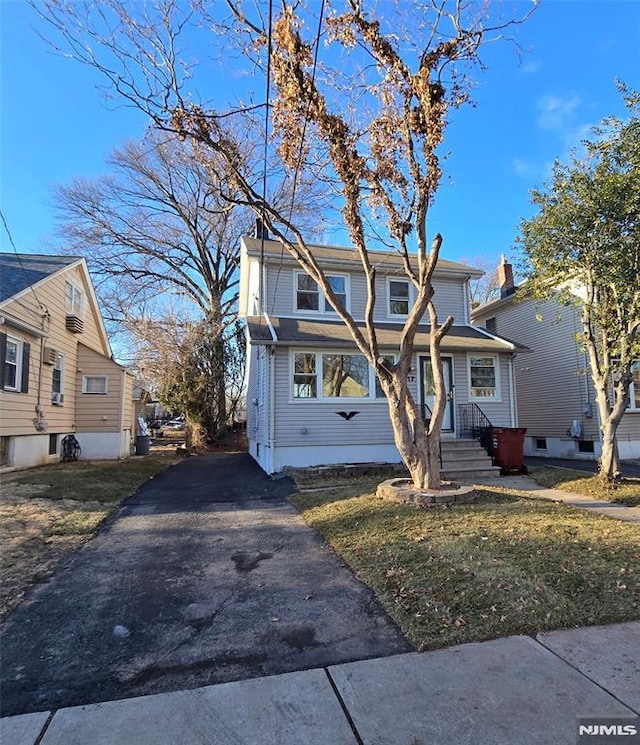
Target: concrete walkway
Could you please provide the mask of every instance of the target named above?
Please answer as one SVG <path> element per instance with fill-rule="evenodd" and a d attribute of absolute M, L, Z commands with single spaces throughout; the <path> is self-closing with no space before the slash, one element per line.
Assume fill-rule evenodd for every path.
<path fill-rule="evenodd" d="M 30 714 L 0 720 L 0 738 L 3 745 L 372 745 L 570 745 L 589 742 L 618 742 L 586 735 L 579 740 L 579 724 L 581 720 L 640 727 L 640 622 L 540 634 L 537 639 L 521 636 L 459 646 L 423 654 L 411 653 L 187 690 Z M 626 743 L 638 742 L 636 737 L 624 737 Z"/>
<path fill-rule="evenodd" d="M 495 478 L 481 479 L 477 480 L 476 484 L 526 492 L 528 496 L 558 502 L 588 510 L 617 519 L 629 522 L 640 523 L 640 507 L 629 507 L 604 500 L 595 499 L 584 495 L 574 494 L 561 490 L 543 487 L 527 476 L 514 475 Z"/>

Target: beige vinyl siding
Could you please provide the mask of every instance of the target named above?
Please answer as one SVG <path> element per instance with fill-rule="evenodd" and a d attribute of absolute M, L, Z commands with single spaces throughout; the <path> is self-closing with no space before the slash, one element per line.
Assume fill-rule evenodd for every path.
<path fill-rule="evenodd" d="M 98 310 L 91 302 L 91 294 L 82 271 L 78 266 L 58 273 L 39 284 L 35 293 L 30 291 L 3 305 L 3 311 L 49 333 L 45 340 L 28 337 L 23 331 L 10 333 L 23 339 L 31 345 L 31 354 L 29 376 L 29 393 L 21 394 L 3 391 L 0 395 L 0 414 L 3 434 L 36 434 L 34 425 L 35 407 L 39 403 L 42 408 L 42 419 L 47 422 L 47 433 L 66 433 L 74 430 L 75 421 L 77 349 L 79 340 L 87 346 L 104 353 L 108 351 L 103 342 L 99 331 Z M 81 334 L 73 334 L 65 328 L 67 311 L 65 290 L 67 278 L 84 293 L 84 328 Z M 63 381 L 63 405 L 52 405 L 53 365 L 40 364 L 43 347 L 48 347 L 62 354 L 64 358 Z"/>
<path fill-rule="evenodd" d="M 266 273 L 266 283 L 267 313 L 272 317 L 298 315 L 311 317 L 336 318 L 335 313 L 304 312 L 296 310 L 296 274 L 300 271 L 289 265 L 269 266 Z M 434 278 L 434 300 L 441 321 L 452 314 L 458 323 L 467 322 L 465 298 L 466 286 L 463 281 L 443 278 Z M 355 319 L 364 319 L 367 299 L 367 285 L 363 273 L 347 272 L 342 268 L 334 271 L 326 269 L 327 273 L 347 276 L 349 303 L 349 310 Z M 396 317 L 388 317 L 388 287 L 387 278 L 406 279 L 405 275 L 384 274 L 376 278 L 376 300 L 375 317 L 377 321 L 388 322 L 403 319 Z M 428 317 L 424 316 L 424 323 L 428 323 Z"/>
<path fill-rule="evenodd" d="M 78 349 L 78 358 L 77 373 L 75 381 L 77 402 L 76 409 L 76 431 L 81 432 L 116 432 L 121 430 L 123 425 L 122 414 L 123 409 L 122 402 L 124 379 L 123 368 L 89 348 L 79 344 Z M 83 379 L 87 376 L 107 376 L 107 394 L 91 394 L 83 393 Z"/>
<path fill-rule="evenodd" d="M 29 378 L 28 393 L 0 390 L 0 432 L 1 436 L 18 435 L 31 435 L 37 433 L 33 421 L 35 414 L 35 408 L 38 402 L 38 391 L 40 356 L 40 340 L 22 331 L 3 325 L 0 330 L 8 335 L 30 345 Z"/>
<path fill-rule="evenodd" d="M 580 331 L 580 320 L 574 309 L 560 305 L 553 301 L 540 302 L 527 300 L 522 302 L 507 303 L 479 318 L 477 324 L 484 326 L 485 317 L 495 316 L 497 320 L 496 333 L 515 339 L 533 350 L 528 354 L 521 354 L 516 358 L 515 365 L 519 425 L 527 428 L 529 437 L 567 437 L 567 431 L 575 419 L 581 422 L 583 439 L 599 439 L 595 399 L 589 376 L 581 373 L 588 365 L 576 341 L 575 334 Z M 588 398 L 592 405 L 592 418 L 586 417 L 582 411 Z"/>

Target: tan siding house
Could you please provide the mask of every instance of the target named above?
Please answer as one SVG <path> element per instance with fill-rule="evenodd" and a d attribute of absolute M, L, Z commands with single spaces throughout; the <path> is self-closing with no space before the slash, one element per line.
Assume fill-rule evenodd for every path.
<path fill-rule="evenodd" d="M 600 422 L 586 354 L 581 349 L 576 338 L 581 332 L 580 316 L 576 309 L 551 300 L 541 301 L 520 298 L 512 286 L 510 292 L 503 288 L 503 297 L 472 310 L 472 322 L 511 339 L 516 339 L 531 349 L 531 354 L 518 359 L 515 369 L 516 391 L 519 425 L 527 428 L 524 454 L 562 458 L 595 459 L 601 455 Z M 635 377 L 638 382 L 632 391 L 631 404 L 618 429 L 618 441 L 621 458 L 640 458 L 640 368 L 639 364 Z"/>
<path fill-rule="evenodd" d="M 313 282 L 275 241 L 243 238 L 241 244 L 240 315 L 246 319 L 248 331 L 247 435 L 250 453 L 268 473 L 280 472 L 284 467 L 367 462 L 399 462 L 386 401 L 376 385 L 374 372 L 356 349 L 350 333 Z M 480 410 L 494 426 L 517 426 L 512 368 L 518 345 L 471 326 L 469 318 L 469 280 L 483 273 L 455 262 L 440 260 L 434 274 L 435 301 L 441 319 L 453 314 L 456 322 L 441 344 L 448 396 L 442 437 L 452 439 L 466 436 L 464 426 L 469 406 Z M 392 358 L 398 352 L 402 327 L 413 301 L 413 288 L 407 279 L 398 256 L 390 252 L 370 252 L 377 269 L 375 317 L 381 353 Z M 355 250 L 318 245 L 312 250 L 357 324 L 364 324 L 366 297 L 365 276 Z M 427 419 L 433 402 L 427 383 L 430 369 L 428 318 L 424 322 L 415 340 L 415 359 L 409 384 Z M 337 364 L 342 372 L 350 366 L 338 392 L 330 387 L 330 374 Z M 487 389 L 480 391 L 477 387 L 478 375 L 486 375 Z"/>
<path fill-rule="evenodd" d="M 130 455 L 132 426 L 131 407 L 132 376 L 113 361 L 104 325 L 85 261 L 80 258 L 24 254 L 0 254 L 0 469 L 7 470 L 31 467 L 58 460 L 61 452 L 61 441 L 67 434 L 74 434 L 80 443 L 83 458 L 120 458 Z M 103 380 L 106 385 L 105 393 L 98 391 Z"/>

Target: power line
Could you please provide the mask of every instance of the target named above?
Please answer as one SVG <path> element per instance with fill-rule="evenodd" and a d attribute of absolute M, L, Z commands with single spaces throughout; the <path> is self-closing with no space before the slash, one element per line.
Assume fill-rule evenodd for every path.
<path fill-rule="evenodd" d="M 0 208 L 0 215 L 4 228 L 14 252 L 23 272 L 26 274 L 27 271 L 22 260 L 21 256 L 17 250 L 2 210 Z M 46 315 L 50 315 L 46 306 L 39 299 L 33 285 L 29 282 L 29 287 L 35 298 L 40 308 L 44 311 Z"/>
<path fill-rule="evenodd" d="M 272 35 L 273 0 L 269 0 L 268 36 L 267 45 L 266 93 L 264 133 L 263 176 L 263 187 L 261 211 L 261 227 L 260 236 L 261 240 L 260 251 L 260 273 L 259 280 L 260 312 L 260 323 L 262 323 L 262 318 L 265 305 L 264 290 L 264 275 L 265 211 L 267 184 L 268 138 L 269 134 L 270 83 L 271 71 Z"/>
<path fill-rule="evenodd" d="M 291 223 L 297 187 L 297 181 L 302 160 L 304 144 L 311 106 L 311 101 L 309 101 L 303 123 L 302 133 L 300 141 L 298 157 L 294 173 L 291 203 L 288 221 Z M 315 45 L 314 58 L 311 77 L 312 85 L 315 83 L 315 79 L 319 52 L 321 31 L 325 6 L 325 0 L 322 0 L 314 45 Z M 280 275 L 283 264 L 284 254 L 284 244 L 281 248 L 281 256 L 275 281 L 271 311 L 272 313 L 277 293 L 277 288 Z"/>

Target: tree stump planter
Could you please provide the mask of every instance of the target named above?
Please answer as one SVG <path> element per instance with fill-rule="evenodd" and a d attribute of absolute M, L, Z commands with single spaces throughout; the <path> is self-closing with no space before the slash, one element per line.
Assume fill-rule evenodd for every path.
<path fill-rule="evenodd" d="M 402 478 L 396 478 L 387 480 L 379 484 L 376 491 L 378 497 L 389 500 L 418 507 L 433 507 L 473 502 L 476 498 L 473 485 L 446 484 L 441 489 L 427 492 L 416 489 L 410 479 Z"/>

